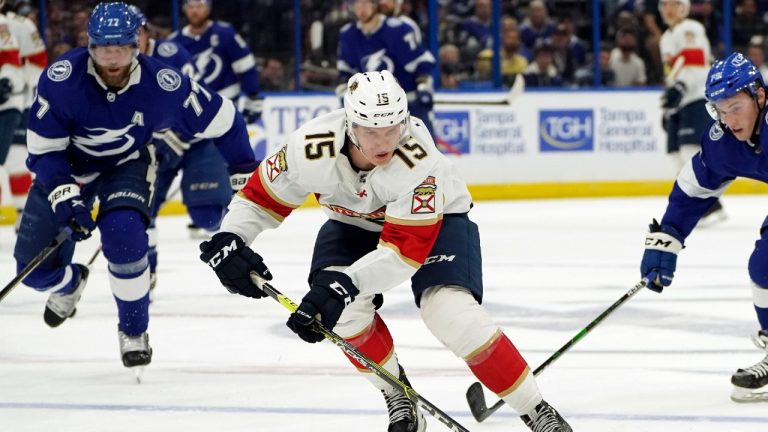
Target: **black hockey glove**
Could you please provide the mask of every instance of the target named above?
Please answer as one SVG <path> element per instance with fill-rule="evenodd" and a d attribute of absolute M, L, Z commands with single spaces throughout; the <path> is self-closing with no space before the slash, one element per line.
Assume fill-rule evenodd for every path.
<path fill-rule="evenodd" d="M 303 340 L 310 343 L 320 342 L 324 339 L 323 335 L 314 331 L 312 324 L 318 317 L 320 322 L 327 330 L 332 330 L 346 306 L 352 302 L 359 293 L 349 276 L 341 272 L 324 270 L 317 273 L 312 282 L 310 291 L 304 296 L 296 312 L 291 314 L 286 325 Z"/>
<path fill-rule="evenodd" d="M 0 105 L 8 101 L 13 91 L 13 87 L 8 77 L 0 78 Z"/>
<path fill-rule="evenodd" d="M 255 95 L 250 95 L 244 98 L 242 113 L 244 119 L 246 124 L 253 124 L 257 122 L 261 119 L 263 106 L 263 99 Z"/>
<path fill-rule="evenodd" d="M 68 227 L 72 230 L 70 238 L 75 241 L 85 240 L 91 236 L 91 232 L 96 228 L 96 224 L 91 215 L 90 209 L 80 194 L 80 189 L 78 185 L 73 183 L 67 183 L 58 186 L 49 194 L 48 199 L 54 212 L 54 217 L 61 228 Z"/>
<path fill-rule="evenodd" d="M 247 297 L 258 298 L 266 297 L 266 294 L 251 281 L 251 272 L 255 272 L 262 278 L 266 280 L 272 280 L 272 275 L 264 263 L 261 256 L 245 245 L 243 239 L 236 234 L 227 232 L 221 232 L 214 235 L 210 241 L 206 241 L 200 244 L 200 259 L 214 269 L 217 276 L 230 293 L 243 295 Z"/>
<path fill-rule="evenodd" d="M 673 109 L 679 106 L 686 91 L 686 85 L 682 82 L 678 81 L 671 87 L 667 88 L 661 99 L 661 107 L 665 109 Z"/>
<path fill-rule="evenodd" d="M 646 236 L 645 243 L 645 250 L 641 264 L 641 276 L 649 279 L 647 287 L 656 292 L 661 293 L 664 287 L 669 286 L 672 282 L 676 268 L 676 264 L 677 254 L 684 248 L 683 243 L 683 237 L 674 227 L 667 225 L 661 225 L 654 219 L 652 223 L 649 227 L 649 232 Z"/>

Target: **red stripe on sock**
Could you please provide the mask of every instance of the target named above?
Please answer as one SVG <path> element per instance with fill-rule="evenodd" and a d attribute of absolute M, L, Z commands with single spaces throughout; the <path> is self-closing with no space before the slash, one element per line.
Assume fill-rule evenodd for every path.
<path fill-rule="evenodd" d="M 355 347 L 372 360 L 381 365 L 389 358 L 394 350 L 394 345 L 392 337 L 386 325 L 379 315 L 375 313 L 373 323 L 362 333 L 346 340 Z M 364 370 L 368 369 L 353 358 L 347 355 L 348 358 L 353 365 L 359 369 Z"/>
<path fill-rule="evenodd" d="M 32 178 L 31 174 L 27 172 L 27 173 L 12 175 L 9 176 L 9 183 L 11 194 L 14 196 L 20 196 L 27 195 L 31 186 L 32 182 Z"/>
<path fill-rule="evenodd" d="M 528 366 L 526 362 L 512 343 L 504 334 L 501 334 L 485 349 L 465 361 L 478 379 L 488 388 L 496 394 L 504 394 L 515 388 L 526 373 Z"/>

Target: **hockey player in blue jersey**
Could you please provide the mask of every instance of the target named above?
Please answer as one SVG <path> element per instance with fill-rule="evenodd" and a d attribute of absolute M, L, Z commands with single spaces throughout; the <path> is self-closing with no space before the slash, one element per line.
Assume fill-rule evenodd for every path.
<path fill-rule="evenodd" d="M 248 125 L 261 119 L 262 100 L 259 96 L 259 74 L 254 57 L 245 42 L 228 23 L 210 20 L 211 0 L 185 0 L 183 8 L 188 24 L 179 32 L 175 32 L 168 38 L 181 44 L 193 55 L 199 75 L 199 80 L 222 96 L 237 101 L 241 94 L 245 96 L 242 101 L 242 112 Z"/>
<path fill-rule="evenodd" d="M 125 367 L 143 366 L 151 363 L 152 353 L 147 332 L 149 317 L 149 284 L 147 227 L 155 194 L 156 154 L 154 145 L 148 145 L 154 132 L 172 127 L 189 136 L 211 137 L 221 136 L 248 141 L 244 126 L 236 116 L 233 104 L 163 64 L 138 53 L 138 24 L 125 3 L 101 3 L 95 8 L 88 24 L 89 47 L 72 49 L 50 66 L 40 78 L 37 96 L 32 106 L 28 129 L 29 168 L 36 176 L 25 207 L 14 253 L 18 269 L 24 268 L 62 229 L 71 228 L 71 238 L 25 278 L 24 284 L 49 294 L 43 318 L 50 327 L 57 327 L 74 314 L 88 277 L 88 267 L 72 263 L 75 242 L 88 238 L 95 228 L 99 228 L 103 253 L 108 262 L 110 287 L 117 303 L 120 356 Z M 98 215 L 92 219 L 91 207 L 97 197 L 99 201 Z"/>
<path fill-rule="evenodd" d="M 399 18 L 389 17 L 377 12 L 378 0 L 353 0 L 353 10 L 357 21 L 346 25 L 340 30 L 337 67 L 339 74 L 339 85 L 336 90 L 337 95 L 341 96 L 346 91 L 346 84 L 351 76 L 358 72 L 389 70 L 395 77 L 406 92 L 408 99 L 408 107 L 410 114 L 422 120 L 434 136 L 434 130 L 432 124 L 434 91 L 432 75 L 436 64 L 435 57 L 420 44 L 420 37 L 413 29 Z"/>
<path fill-rule="evenodd" d="M 734 53 L 712 66 L 706 79 L 705 96 L 708 101 L 707 107 L 714 120 L 701 139 L 701 150 L 681 169 L 670 195 L 668 205 L 660 223 L 654 220 L 646 237 L 644 253 L 641 264 L 641 274 L 649 279 L 648 287 L 658 293 L 671 284 L 675 272 L 677 255 L 683 248 L 684 241 L 701 218 L 735 178 L 742 177 L 768 182 L 768 115 L 766 108 L 766 86 L 758 69 L 742 53 Z M 768 351 L 768 217 L 760 227 L 760 235 L 748 263 L 748 271 L 753 284 L 752 295 L 760 329 L 753 339 L 759 348 Z M 734 388 L 731 398 L 736 402 L 768 401 L 768 356 L 753 366 L 736 370 L 731 379 Z"/>
<path fill-rule="evenodd" d="M 218 228 L 233 193 L 241 189 L 257 165 L 249 142 L 236 139 L 218 139 L 215 146 L 212 139 L 185 138 L 178 132 L 171 129 L 154 134 L 155 142 L 162 142 L 164 148 L 174 150 L 160 160 L 157 177 L 156 197 L 152 213 L 153 218 L 148 233 L 149 238 L 150 296 L 154 296 L 154 289 L 157 280 L 156 271 L 158 259 L 157 248 L 157 232 L 154 221 L 177 174 L 181 171 L 182 177 L 180 185 L 184 204 L 195 226 L 211 232 Z M 181 71 L 192 78 L 195 72 L 192 56 L 185 48 L 173 41 L 161 41 L 150 38 L 147 27 L 149 21 L 137 6 L 129 6 L 139 25 L 139 51 Z M 238 118 L 242 114 L 234 113 Z"/>

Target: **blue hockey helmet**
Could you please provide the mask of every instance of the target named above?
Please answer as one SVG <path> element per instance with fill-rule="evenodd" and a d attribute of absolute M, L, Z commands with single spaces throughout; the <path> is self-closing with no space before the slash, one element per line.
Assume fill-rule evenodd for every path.
<path fill-rule="evenodd" d="M 134 5 L 129 5 L 129 9 L 131 13 L 133 13 L 140 27 L 146 27 L 148 23 L 148 20 L 146 16 L 141 10 L 141 9 Z"/>
<path fill-rule="evenodd" d="M 744 90 L 748 91 L 751 96 L 756 97 L 759 88 L 765 88 L 765 84 L 760 72 L 748 58 L 739 52 L 734 52 L 725 59 L 715 62 L 711 68 L 706 79 L 705 92 L 706 99 L 711 103 L 713 103 L 730 98 Z"/>
<path fill-rule="evenodd" d="M 110 45 L 138 45 L 138 36 L 139 22 L 126 3 L 120 2 L 110 2 L 108 3 L 99 3 L 94 9 L 90 18 L 87 31 L 89 38 L 89 44 L 97 46 Z"/>

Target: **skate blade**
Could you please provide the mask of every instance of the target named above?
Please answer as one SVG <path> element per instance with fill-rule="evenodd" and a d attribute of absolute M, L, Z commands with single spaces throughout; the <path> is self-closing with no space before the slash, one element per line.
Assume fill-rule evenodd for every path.
<path fill-rule="evenodd" d="M 747 403 L 764 402 L 768 402 L 768 389 L 765 385 L 764 387 L 757 389 L 752 389 L 734 388 L 731 396 L 731 400 L 738 403 Z"/>
<path fill-rule="evenodd" d="M 727 215 L 721 210 L 719 210 L 706 216 L 700 219 L 696 226 L 698 228 L 708 228 L 719 224 L 723 222 L 728 219 Z"/>
<path fill-rule="evenodd" d="M 142 382 L 142 378 L 144 371 L 145 367 L 143 366 L 136 366 L 131 368 L 133 371 L 137 384 L 141 384 Z"/>

